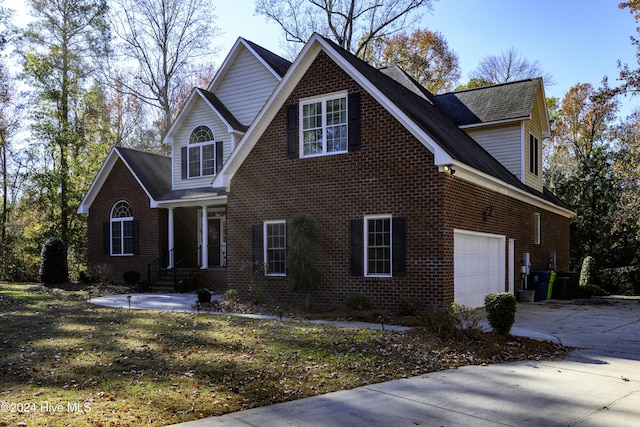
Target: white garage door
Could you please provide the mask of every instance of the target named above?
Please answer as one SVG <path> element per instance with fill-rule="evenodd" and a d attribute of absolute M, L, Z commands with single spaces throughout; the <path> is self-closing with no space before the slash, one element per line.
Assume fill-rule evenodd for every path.
<path fill-rule="evenodd" d="M 473 308 L 484 306 L 484 299 L 487 294 L 495 292 L 503 292 L 505 288 L 505 236 L 454 230 L 454 302 Z"/>

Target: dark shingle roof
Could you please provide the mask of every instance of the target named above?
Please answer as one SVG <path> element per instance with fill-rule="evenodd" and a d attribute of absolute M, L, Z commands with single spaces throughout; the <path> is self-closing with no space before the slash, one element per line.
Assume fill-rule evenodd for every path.
<path fill-rule="evenodd" d="M 213 93 L 201 88 L 195 88 L 195 90 L 202 94 L 211 104 L 223 117 L 226 122 L 235 130 L 246 132 L 249 126 L 242 125 L 224 105 Z"/>
<path fill-rule="evenodd" d="M 434 96 L 434 102 L 458 125 L 467 125 L 502 121 L 521 118 L 530 116 L 540 85 L 540 79 L 529 79 L 520 81 L 450 93 Z"/>
<path fill-rule="evenodd" d="M 246 39 L 242 38 L 270 67 L 281 77 L 284 76 L 291 65 L 291 62 L 258 45 Z"/>
<path fill-rule="evenodd" d="M 146 152 L 120 147 L 116 147 L 115 149 L 144 187 L 154 201 L 158 201 L 191 200 L 226 195 L 225 189 L 209 187 L 179 190 L 172 190 L 171 158 Z"/>
<path fill-rule="evenodd" d="M 121 147 L 116 147 L 115 149 L 121 157 L 131 169 L 134 174 L 153 199 L 157 200 L 165 193 L 171 190 L 171 158 L 163 156 Z"/>
<path fill-rule="evenodd" d="M 336 52 L 355 68 L 397 107 L 427 134 L 433 138 L 436 142 L 451 158 L 503 181 L 508 184 L 560 206 L 567 206 L 549 192 L 539 192 L 524 184 L 502 164 L 492 156 L 465 132 L 458 127 L 442 110 L 428 100 L 356 57 L 330 40 L 325 38 L 328 43 L 332 45 Z"/>

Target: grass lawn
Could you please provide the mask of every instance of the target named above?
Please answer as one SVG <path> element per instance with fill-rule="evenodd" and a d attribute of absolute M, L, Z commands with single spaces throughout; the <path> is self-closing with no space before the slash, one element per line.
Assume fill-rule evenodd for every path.
<path fill-rule="evenodd" d="M 28 285 L 0 283 L 0 426 L 113 426 L 166 425 L 240 410 L 458 366 L 535 358 L 550 358 L 564 353 L 562 346 L 515 337 L 499 337 L 493 334 L 483 334 L 473 339 L 454 339 L 438 336 L 421 327 L 406 333 L 315 325 L 309 323 L 253 320 L 236 317 L 105 308 L 89 304 L 87 291 L 37 292 Z"/>

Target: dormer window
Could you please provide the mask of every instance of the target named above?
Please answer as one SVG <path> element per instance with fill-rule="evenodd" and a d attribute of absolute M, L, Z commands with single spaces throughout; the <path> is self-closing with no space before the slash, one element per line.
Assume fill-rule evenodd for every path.
<path fill-rule="evenodd" d="M 211 129 L 206 126 L 198 126 L 192 132 L 189 139 L 187 167 L 187 177 L 190 178 L 215 175 L 216 169 L 216 152 L 214 135 Z"/>

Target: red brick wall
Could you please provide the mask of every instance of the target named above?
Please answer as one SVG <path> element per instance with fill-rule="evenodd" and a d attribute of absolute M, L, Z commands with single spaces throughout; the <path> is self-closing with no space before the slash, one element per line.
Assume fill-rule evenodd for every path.
<path fill-rule="evenodd" d="M 250 284 L 241 268 L 252 261 L 252 225 L 268 220 L 287 220 L 300 213 L 308 213 L 315 218 L 319 236 L 318 261 L 321 285 L 311 298 L 313 304 L 324 306 L 341 306 L 351 292 L 364 294 L 378 307 L 395 307 L 401 295 L 417 297 L 427 304 L 436 305 L 451 302 L 453 298 L 453 228 L 501 234 L 517 239 L 516 246 L 520 252 L 529 250 L 534 258 L 543 253 L 546 262 L 546 249 L 553 246 L 558 252 L 558 264 L 568 266 L 568 221 L 543 212 L 543 229 L 558 229 L 551 237 L 544 236 L 544 245 L 532 246 L 533 221 L 522 220 L 537 210 L 520 203 L 437 171 L 431 153 L 325 55 L 321 53 L 232 179 L 228 205 L 228 285 L 246 295 Z M 302 159 L 286 159 L 285 108 L 302 98 L 344 90 L 361 93 L 361 150 L 344 154 Z M 349 220 L 375 214 L 385 214 L 406 218 L 407 237 L 406 277 L 382 278 L 353 277 L 349 275 Z M 300 302 L 304 297 L 288 293 L 285 277 L 267 277 L 265 294 L 275 302 Z M 494 206 L 495 217 L 483 223 L 481 217 L 482 207 Z M 555 247 L 555 240 L 566 239 L 566 246 Z M 519 267 L 520 254 L 515 259 Z"/>
<path fill-rule="evenodd" d="M 127 270 L 138 270 L 144 280 L 147 276 L 147 264 L 160 256 L 161 250 L 166 250 L 167 234 L 167 213 L 165 209 L 150 209 L 149 204 L 149 198 L 121 160 L 117 160 L 107 180 L 100 190 L 89 211 L 87 231 L 88 243 L 88 258 L 89 270 L 98 267 L 107 266 L 109 280 L 118 283 L 122 283 L 122 273 Z M 139 221 L 140 249 L 139 254 L 131 256 L 112 256 L 103 254 L 103 222 L 109 222 L 111 210 L 114 204 L 122 199 L 130 204 L 134 218 Z"/>

